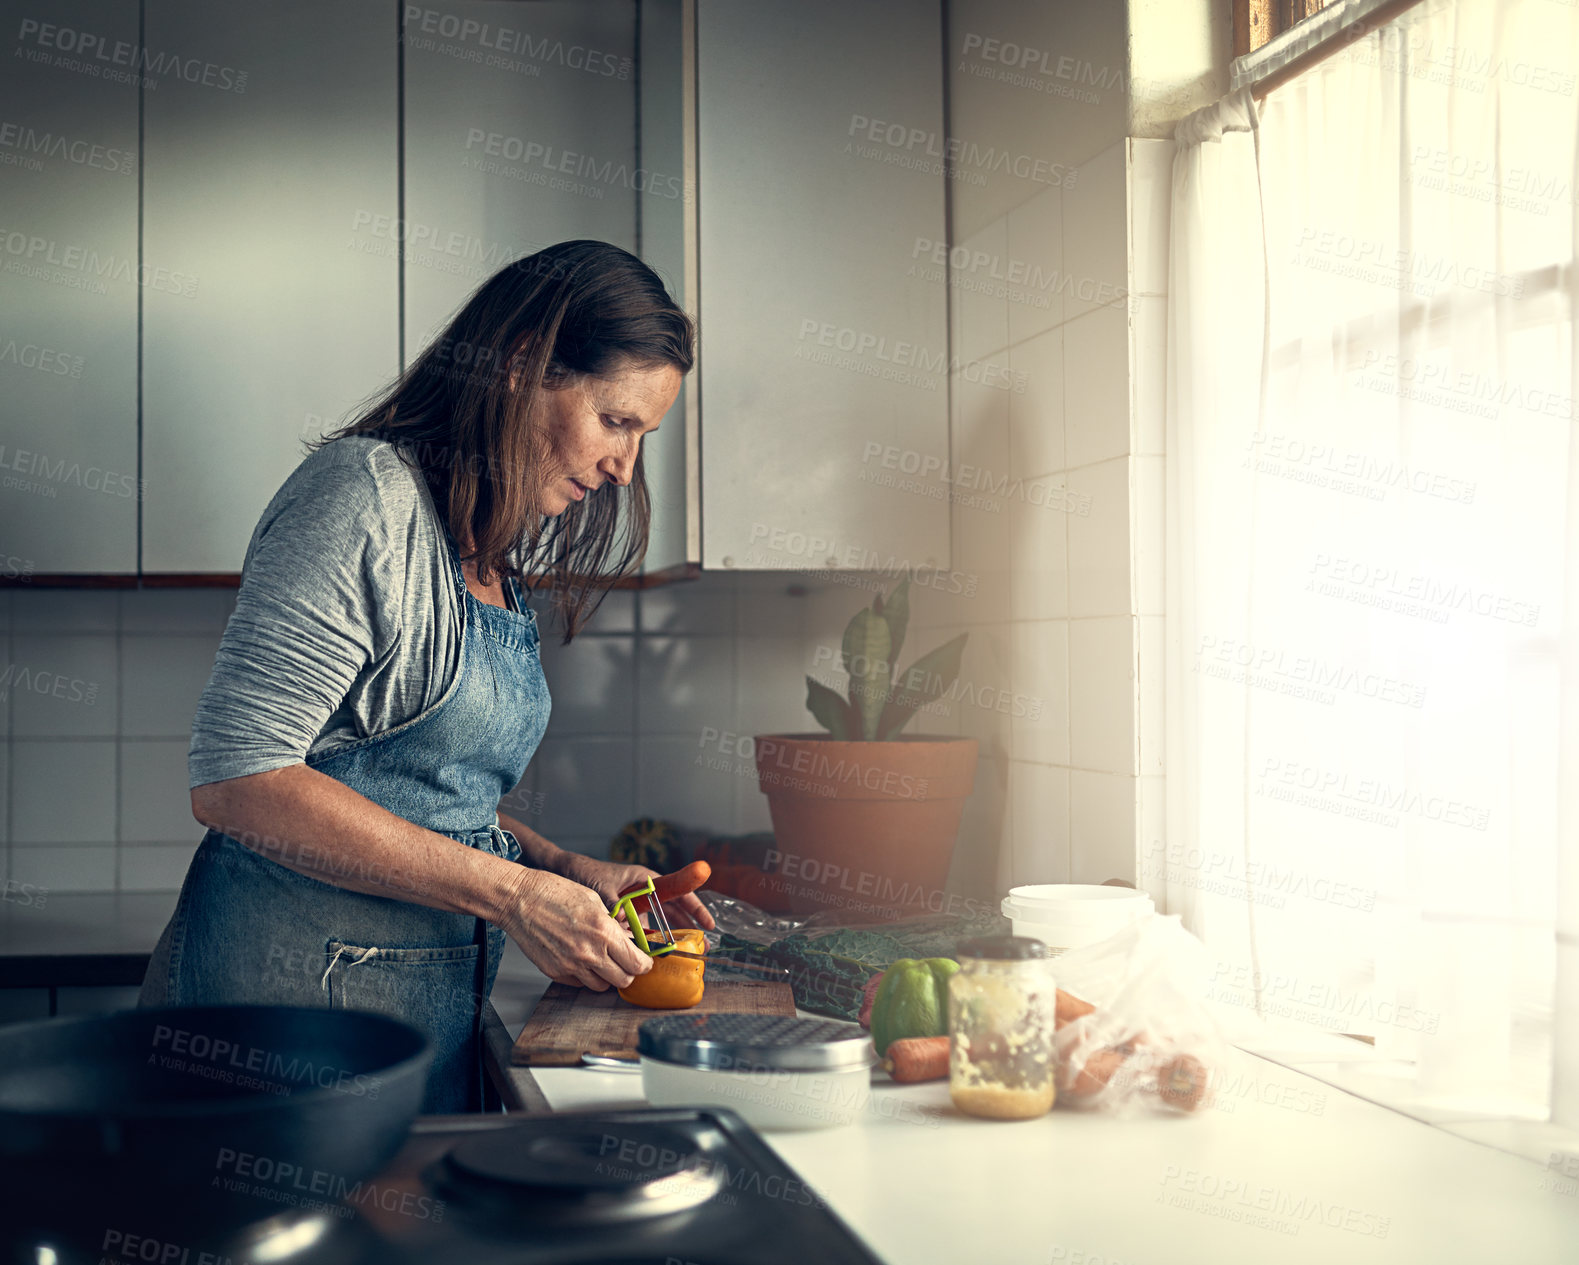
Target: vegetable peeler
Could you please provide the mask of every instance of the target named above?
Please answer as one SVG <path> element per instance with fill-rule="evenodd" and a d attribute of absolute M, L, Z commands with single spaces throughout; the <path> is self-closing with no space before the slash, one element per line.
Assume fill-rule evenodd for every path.
<path fill-rule="evenodd" d="M 703 887 L 711 875 L 711 867 L 699 860 L 676 872 L 648 880 L 621 891 L 610 916 L 625 919 L 638 946 L 654 958 L 671 955 L 699 960 L 783 979 L 790 978 L 786 968 L 748 963 L 728 958 L 707 958 L 678 948 L 675 936 L 662 907 L 663 903 Z M 649 912 L 653 926 L 649 928 L 642 925 L 638 910 Z"/>
<path fill-rule="evenodd" d="M 665 901 L 676 899 L 705 885 L 711 875 L 711 867 L 704 861 L 696 861 L 673 873 L 646 880 L 620 892 L 610 916 L 625 919 L 638 946 L 651 956 L 656 957 L 676 951 L 675 937 L 662 906 Z M 652 934 L 643 926 L 638 912 L 639 908 L 650 915 Z"/>
<path fill-rule="evenodd" d="M 655 881 L 650 880 L 621 892 L 610 916 L 625 919 L 638 946 L 651 956 L 656 957 L 676 951 L 675 938 L 660 901 L 656 899 Z M 642 924 L 636 908 L 638 902 L 642 902 L 643 908 L 650 913 L 653 924 L 651 939 Z"/>

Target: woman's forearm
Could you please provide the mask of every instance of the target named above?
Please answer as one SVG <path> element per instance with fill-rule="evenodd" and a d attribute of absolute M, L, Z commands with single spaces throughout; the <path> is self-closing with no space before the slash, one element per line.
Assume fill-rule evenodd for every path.
<path fill-rule="evenodd" d="M 287 868 L 341 888 L 476 916 L 501 925 L 519 904 L 523 885 L 531 874 L 521 866 L 416 825 L 385 810 L 342 783 L 302 764 L 200 786 L 192 791 L 192 811 L 199 822 L 228 835 Z"/>
<path fill-rule="evenodd" d="M 564 876 L 566 860 L 575 854 L 568 853 L 533 830 L 522 821 L 499 811 L 497 815 L 501 827 L 513 834 L 522 848 L 522 862 L 534 868 L 546 870 Z"/>

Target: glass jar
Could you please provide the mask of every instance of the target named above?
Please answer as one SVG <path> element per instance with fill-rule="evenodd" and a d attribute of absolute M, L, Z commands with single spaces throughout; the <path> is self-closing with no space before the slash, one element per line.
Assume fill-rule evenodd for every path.
<path fill-rule="evenodd" d="M 961 966 L 949 981 L 950 1094 L 955 1107 L 969 1115 L 1004 1120 L 1028 1119 L 1047 1113 L 1055 1101 L 1055 1034 L 1056 988 L 1046 947 L 1040 940 L 1017 936 L 994 936 L 965 942 L 956 947 Z"/>

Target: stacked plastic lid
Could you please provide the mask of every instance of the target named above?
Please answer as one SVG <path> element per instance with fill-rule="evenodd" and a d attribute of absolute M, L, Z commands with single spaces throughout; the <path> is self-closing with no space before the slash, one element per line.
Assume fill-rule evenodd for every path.
<path fill-rule="evenodd" d="M 690 1067 L 742 1071 L 838 1071 L 871 1066 L 872 1054 L 869 1034 L 857 1025 L 835 1020 L 751 1013 L 715 1012 L 671 1015 L 643 1022 L 638 1032 L 638 1053 L 645 1057 Z"/>

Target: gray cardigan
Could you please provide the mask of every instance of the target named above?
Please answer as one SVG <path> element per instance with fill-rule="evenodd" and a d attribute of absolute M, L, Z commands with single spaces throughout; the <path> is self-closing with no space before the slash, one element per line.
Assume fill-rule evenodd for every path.
<path fill-rule="evenodd" d="M 191 787 L 299 763 L 312 753 L 385 731 L 421 713 L 443 695 L 455 671 L 461 632 L 456 584 L 441 522 L 420 473 L 405 466 L 389 442 L 353 436 L 332 442 L 305 458 L 271 500 L 250 538 L 238 598 L 195 715 L 189 756 Z"/>

